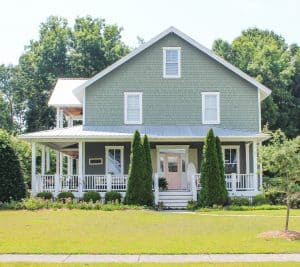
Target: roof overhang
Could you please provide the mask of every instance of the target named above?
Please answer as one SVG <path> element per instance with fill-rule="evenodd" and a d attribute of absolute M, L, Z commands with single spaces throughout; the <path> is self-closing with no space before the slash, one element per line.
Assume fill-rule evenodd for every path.
<path fill-rule="evenodd" d="M 175 34 L 187 42 L 227 68 L 242 78 L 247 81 L 259 90 L 260 90 L 262 94 L 261 101 L 269 95 L 271 94 L 271 89 L 270 89 L 259 82 L 233 65 L 222 58 L 190 37 L 172 26 L 139 47 L 130 53 L 106 68 L 73 90 L 74 95 L 79 99 L 77 100 L 83 99 L 84 93 L 85 88 L 86 88 L 95 82 L 108 74 L 120 66 L 139 54 L 152 45 L 169 34 L 173 33 Z"/>

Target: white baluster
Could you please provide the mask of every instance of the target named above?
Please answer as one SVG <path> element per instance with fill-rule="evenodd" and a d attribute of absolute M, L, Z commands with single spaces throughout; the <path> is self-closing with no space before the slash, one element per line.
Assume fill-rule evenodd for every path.
<path fill-rule="evenodd" d="M 155 205 L 158 205 L 159 199 L 159 183 L 158 179 L 159 181 L 158 173 L 155 173 L 154 180 L 154 199 Z"/>

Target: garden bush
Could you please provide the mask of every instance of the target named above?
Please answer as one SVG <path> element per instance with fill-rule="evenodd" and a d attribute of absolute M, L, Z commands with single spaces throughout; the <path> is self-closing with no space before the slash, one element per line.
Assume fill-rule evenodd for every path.
<path fill-rule="evenodd" d="M 198 203 L 196 201 L 190 200 L 189 202 L 188 200 L 187 208 L 188 210 L 192 210 L 193 211 L 197 209 L 198 207 Z"/>
<path fill-rule="evenodd" d="M 36 197 L 44 199 L 53 199 L 53 194 L 50 192 L 48 192 L 44 191 L 46 192 L 41 192 L 36 195 Z"/>
<path fill-rule="evenodd" d="M 105 195 L 105 203 L 121 203 L 121 199 L 122 197 L 120 193 L 119 192 L 111 191 L 110 192 L 106 192 Z"/>
<path fill-rule="evenodd" d="M 232 197 L 230 200 L 230 204 L 233 206 L 250 206 L 251 204 L 250 200 L 248 199 L 250 198 L 244 197 Z"/>
<path fill-rule="evenodd" d="M 63 200 L 61 201 L 66 202 L 67 199 L 72 199 L 70 200 L 74 199 L 74 194 L 71 192 L 62 192 L 58 194 L 57 199 L 59 200 Z"/>
<path fill-rule="evenodd" d="M 165 177 L 159 177 L 158 183 L 159 185 L 159 190 L 164 191 L 168 189 L 168 183 Z"/>
<path fill-rule="evenodd" d="M 101 200 L 101 196 L 100 196 L 99 192 L 93 191 L 88 191 L 90 192 L 85 192 L 83 197 L 83 201 L 88 202 L 92 201 L 94 204 L 96 201 L 100 201 Z"/>
<path fill-rule="evenodd" d="M 252 200 L 252 204 L 257 206 L 258 205 L 270 204 L 270 202 L 268 198 L 265 198 L 267 197 L 263 194 L 259 194 L 255 196 L 254 196 Z"/>

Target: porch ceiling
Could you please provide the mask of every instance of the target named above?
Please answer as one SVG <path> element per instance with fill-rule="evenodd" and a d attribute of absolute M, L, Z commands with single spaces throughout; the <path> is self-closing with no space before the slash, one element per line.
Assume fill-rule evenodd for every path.
<path fill-rule="evenodd" d="M 70 145 L 76 143 L 81 140 L 100 141 L 130 141 L 135 130 L 139 130 L 142 135 L 147 134 L 151 142 L 152 141 L 192 141 L 190 140 L 200 141 L 204 139 L 209 129 L 212 128 L 215 134 L 225 141 L 254 141 L 252 140 L 262 141 L 268 139 L 270 135 L 254 132 L 216 127 L 188 125 L 160 126 L 131 125 L 113 126 L 84 126 L 80 125 L 80 126 L 65 128 L 60 128 L 44 131 L 20 135 L 19 138 L 31 141 L 52 143 L 57 145 L 57 142 L 65 143 Z"/>

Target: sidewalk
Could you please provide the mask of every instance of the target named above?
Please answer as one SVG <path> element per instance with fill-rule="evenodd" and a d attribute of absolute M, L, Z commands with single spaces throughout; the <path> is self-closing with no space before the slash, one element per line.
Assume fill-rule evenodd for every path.
<path fill-rule="evenodd" d="M 172 262 L 176 263 L 193 262 L 261 262 L 265 261 L 283 262 L 287 261 L 300 262 L 300 254 L 206 254 L 184 255 L 149 255 L 145 254 L 137 255 L 91 255 L 83 254 L 81 255 L 69 254 L 0 254 L 0 262 L 48 262 L 61 263 L 80 262 L 84 263 L 111 262 L 130 263 L 145 262 Z"/>

